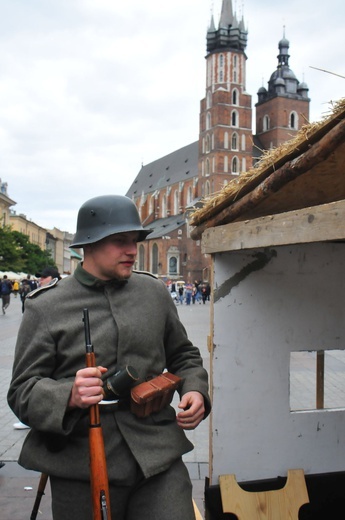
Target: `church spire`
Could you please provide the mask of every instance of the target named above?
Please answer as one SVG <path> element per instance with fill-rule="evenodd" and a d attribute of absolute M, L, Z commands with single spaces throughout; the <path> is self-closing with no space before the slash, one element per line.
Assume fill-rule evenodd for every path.
<path fill-rule="evenodd" d="M 218 29 L 215 28 L 214 20 L 212 14 L 210 27 L 207 32 L 207 53 L 227 49 L 231 49 L 244 51 L 247 44 L 247 31 L 245 30 L 243 18 L 239 24 L 236 16 L 233 12 L 232 0 L 222 0 L 222 6 Z"/>
<path fill-rule="evenodd" d="M 234 18 L 233 13 L 232 0 L 223 0 L 220 19 L 219 24 L 219 28 L 228 28 L 228 26 L 233 26 L 234 24 Z"/>

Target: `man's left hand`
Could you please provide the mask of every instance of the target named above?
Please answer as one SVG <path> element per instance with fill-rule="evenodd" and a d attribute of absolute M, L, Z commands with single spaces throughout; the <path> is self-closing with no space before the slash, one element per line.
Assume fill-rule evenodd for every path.
<path fill-rule="evenodd" d="M 190 430 L 195 429 L 202 420 L 203 420 L 205 412 L 204 399 L 202 394 L 196 391 L 191 391 L 183 395 L 178 407 L 184 410 L 177 414 L 177 422 L 180 427 L 186 430 Z"/>

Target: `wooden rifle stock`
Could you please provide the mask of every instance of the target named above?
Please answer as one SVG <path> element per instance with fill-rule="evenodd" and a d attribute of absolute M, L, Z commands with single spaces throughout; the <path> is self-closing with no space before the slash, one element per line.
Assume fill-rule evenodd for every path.
<path fill-rule="evenodd" d="M 91 406 L 89 412 L 90 423 L 89 436 L 90 462 L 90 475 L 93 511 L 93 520 L 111 520 L 109 488 L 103 434 L 100 419 L 99 404 Z M 88 309 L 83 309 L 83 317 L 85 333 L 86 353 L 86 367 L 96 367 L 95 355 L 90 337 L 90 330 Z"/>
<path fill-rule="evenodd" d="M 32 512 L 30 518 L 30 520 L 36 520 L 39 509 L 40 502 L 42 497 L 45 493 L 44 493 L 46 485 L 48 479 L 48 475 L 44 473 L 42 473 L 40 479 L 38 487 L 37 493 Z"/>

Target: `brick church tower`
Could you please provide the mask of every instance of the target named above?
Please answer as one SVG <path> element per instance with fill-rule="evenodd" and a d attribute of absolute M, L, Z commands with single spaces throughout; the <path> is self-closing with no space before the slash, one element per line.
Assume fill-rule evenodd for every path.
<path fill-rule="evenodd" d="M 292 138 L 303 125 L 309 122 L 309 108 L 310 100 L 308 96 L 308 87 L 303 81 L 300 84 L 293 72 L 289 67 L 289 42 L 284 35 L 283 39 L 279 43 L 278 65 L 276 71 L 273 72 L 268 83 L 268 89 L 261 87 L 258 92 L 258 101 L 256 105 L 256 135 L 262 144 L 262 148 L 267 150 L 280 145 L 286 141 Z"/>
<path fill-rule="evenodd" d="M 252 165 L 253 144 L 252 139 L 252 98 L 246 91 L 246 63 L 247 57 L 245 53 L 247 42 L 247 32 L 245 28 L 243 18 L 239 21 L 233 13 L 232 0 L 223 0 L 221 14 L 218 29 L 215 28 L 213 16 L 207 34 L 206 77 L 206 94 L 200 105 L 199 168 L 198 197 L 207 196 L 218 191 L 232 178 L 249 169 Z"/>
<path fill-rule="evenodd" d="M 232 179 L 249 170 L 265 149 L 276 146 L 290 138 L 309 118 L 308 86 L 299 82 L 289 67 L 289 43 L 284 37 L 279 43 L 278 68 L 272 73 L 267 89 L 260 87 L 256 109 L 256 135 L 252 131 L 252 97 L 246 92 L 246 60 L 247 32 L 243 19 L 239 19 L 233 11 L 232 0 L 223 0 L 219 23 L 217 29 L 212 15 L 207 34 L 205 98 L 200 101 L 200 116 L 198 140 L 142 166 L 126 195 L 136 202 L 144 226 L 153 230 L 145 242 L 139 244 L 137 268 L 150 271 L 164 280 L 209 281 L 210 258 L 202 253 L 201 242 L 192 240 L 187 216 L 190 209 L 202 203 L 202 199 L 217 192 Z"/>

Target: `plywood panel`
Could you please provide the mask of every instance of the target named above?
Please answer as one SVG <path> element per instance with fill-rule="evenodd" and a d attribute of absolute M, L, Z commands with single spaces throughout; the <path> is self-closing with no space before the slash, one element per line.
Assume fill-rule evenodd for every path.
<path fill-rule="evenodd" d="M 345 291 L 345 244 L 320 243 L 313 244 L 221 253 L 215 255 L 214 302 L 214 328 L 212 366 L 213 406 L 211 445 L 211 483 L 218 484 L 218 475 L 232 473 L 241 481 L 264 479 L 286 474 L 287 468 L 300 467 L 307 473 L 319 473 L 345 470 L 345 410 L 331 411 L 291 412 L 289 404 L 289 368 L 290 352 L 301 350 L 345 349 L 344 295 Z"/>

